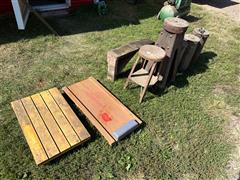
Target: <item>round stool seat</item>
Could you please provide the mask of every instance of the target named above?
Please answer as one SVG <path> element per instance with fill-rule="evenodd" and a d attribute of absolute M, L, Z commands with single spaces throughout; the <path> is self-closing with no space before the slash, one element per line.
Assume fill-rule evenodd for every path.
<path fill-rule="evenodd" d="M 189 23 L 187 21 L 180 18 L 174 17 L 169 17 L 164 20 L 164 29 L 169 32 L 176 34 L 180 34 L 185 33 L 189 25 Z"/>
<path fill-rule="evenodd" d="M 145 45 L 141 47 L 139 51 L 139 56 L 146 60 L 151 61 L 159 62 L 163 60 L 165 58 L 166 54 L 166 52 L 161 48 L 157 46 L 153 45 Z"/>

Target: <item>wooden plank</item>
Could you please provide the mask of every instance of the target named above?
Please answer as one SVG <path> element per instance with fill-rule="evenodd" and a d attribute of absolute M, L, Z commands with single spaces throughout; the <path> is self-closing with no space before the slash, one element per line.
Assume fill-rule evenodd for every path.
<path fill-rule="evenodd" d="M 59 106 L 62 111 L 77 134 L 81 140 L 85 140 L 91 137 L 90 136 L 90 135 L 86 129 L 76 115 L 70 107 L 69 105 L 63 97 L 60 92 L 57 88 L 53 88 L 49 90 L 50 93 L 56 102 Z"/>
<path fill-rule="evenodd" d="M 144 87 L 146 84 L 148 80 L 149 76 L 149 71 L 148 71 L 143 68 L 142 68 L 138 70 L 133 73 L 130 78 L 131 80 L 132 81 L 141 86 L 142 87 Z M 161 81 L 162 80 L 162 76 L 158 76 L 160 77 L 153 75 L 151 78 L 150 82 L 148 86 L 152 86 L 152 85 L 156 84 L 157 81 Z"/>
<path fill-rule="evenodd" d="M 112 101 L 107 97 L 106 96 L 104 92 L 98 89 L 99 88 L 94 85 L 96 84 L 89 83 L 89 80 L 85 80 L 72 86 L 69 86 L 69 88 L 81 101 L 87 108 L 98 120 L 101 124 L 110 134 L 128 121 L 129 120 L 133 117 L 129 117 L 126 113 L 121 110 L 121 107 L 116 107 Z M 103 114 L 106 114 L 106 116 L 110 117 L 111 120 L 105 123 L 103 117 L 102 119 Z"/>
<path fill-rule="evenodd" d="M 40 94 L 44 100 L 48 107 L 48 108 L 52 114 L 56 121 L 59 126 L 63 132 L 65 136 L 70 144 L 72 146 L 80 142 L 81 141 L 76 133 L 72 127 L 69 123 L 65 116 L 62 112 L 58 105 L 57 104 L 48 91 L 43 91 L 45 92 L 41 92 Z"/>
<path fill-rule="evenodd" d="M 27 113 L 38 136 L 49 158 L 50 158 L 58 154 L 59 152 L 59 151 L 47 128 L 42 119 L 31 98 L 29 97 L 27 97 L 20 100 L 22 101 L 24 108 L 25 108 Z"/>
<path fill-rule="evenodd" d="M 40 164 L 48 159 L 48 157 L 39 139 L 37 134 L 34 129 L 28 116 L 20 100 L 19 100 L 12 102 L 11 105 L 15 113 L 21 128 L 26 140 L 33 155 L 34 161 L 35 159 L 36 164 Z"/>
<path fill-rule="evenodd" d="M 111 50 L 114 54 L 115 56 L 119 58 L 119 57 L 126 56 L 128 54 L 138 50 L 141 46 L 149 44 L 154 44 L 154 41 L 147 39 L 142 39 L 144 40 L 133 41 L 135 42 L 130 42 L 129 44 L 121 46 L 117 48 Z"/>
<path fill-rule="evenodd" d="M 34 103 L 42 117 L 43 120 L 48 128 L 49 131 L 59 149 L 62 152 L 70 148 L 70 145 L 67 140 L 63 133 L 59 127 L 51 113 L 47 107 L 45 103 L 40 95 L 41 94 L 34 94 L 36 95 L 32 95 L 31 97 Z"/>
<path fill-rule="evenodd" d="M 115 104 L 116 102 L 116 105 L 120 106 L 122 110 L 126 111 L 130 116 L 134 117 L 135 120 L 140 124 L 142 124 L 142 120 L 139 118 L 125 106 L 112 94 L 100 83 L 94 78 L 92 77 L 87 78 L 97 85 L 107 94 L 108 94 L 109 98 L 111 98 L 114 102 Z"/>
<path fill-rule="evenodd" d="M 63 90 L 69 97 L 77 106 L 83 113 L 92 123 L 99 131 L 104 137 L 108 142 L 111 146 L 115 141 L 114 139 L 98 121 L 88 110 L 81 102 L 80 100 L 76 98 L 74 94 L 66 87 L 64 87 Z"/>

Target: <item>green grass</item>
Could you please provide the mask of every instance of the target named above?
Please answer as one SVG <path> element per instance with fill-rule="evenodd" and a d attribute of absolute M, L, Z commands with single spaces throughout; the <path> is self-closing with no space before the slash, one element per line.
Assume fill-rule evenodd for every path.
<path fill-rule="evenodd" d="M 156 179 L 214 179 L 227 175 L 226 168 L 234 147 L 226 130 L 227 125 L 230 120 L 224 113 L 227 107 L 231 109 L 231 113 L 239 116 L 240 88 L 239 46 L 240 28 L 226 18 L 204 10 L 193 4 L 191 15 L 200 19 L 191 23 L 189 31 L 196 27 L 202 26 L 209 30 L 211 35 L 197 64 L 184 74 L 178 76 L 176 82 L 167 89 L 165 93 L 160 96 L 147 92 L 146 99 L 140 106 L 138 102 L 139 88 L 123 91 L 123 85 L 126 79 L 120 79 L 113 83 L 106 79 L 106 52 L 110 49 L 125 44 L 130 41 L 145 38 L 156 40 L 162 28 L 162 22 L 158 21 L 155 16 L 160 8 L 160 4 L 153 0 L 144 2 L 136 6 L 129 5 L 122 1 L 109 1 L 110 13 L 106 16 L 98 16 L 91 7 L 83 7 L 69 16 L 52 18 L 48 19 L 55 29 L 62 34 L 61 38 L 54 37 L 36 18 L 30 17 L 26 32 L 17 32 L 14 17 L 1 17 L 0 21 L 5 25 L 0 27 L 0 65 L 1 69 L 0 88 L 0 179 L 7 179 L 103 179 L 139 179 L 143 178 Z M 90 142 L 69 152 L 46 165 L 37 168 L 10 105 L 11 101 L 42 91 L 55 86 L 59 88 L 84 79 L 92 75 L 100 81 L 116 96 L 145 122 L 145 126 L 137 131 L 114 147 L 110 147 L 104 138 L 92 127 L 87 127 L 93 137 Z M 131 68 L 131 62 L 126 69 Z"/>

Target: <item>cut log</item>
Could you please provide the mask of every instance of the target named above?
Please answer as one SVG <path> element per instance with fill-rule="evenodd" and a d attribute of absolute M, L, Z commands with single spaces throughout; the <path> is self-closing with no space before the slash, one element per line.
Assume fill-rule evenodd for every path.
<path fill-rule="evenodd" d="M 201 40 L 198 44 L 197 48 L 194 55 L 193 56 L 191 63 L 192 64 L 194 64 L 198 59 L 205 44 L 209 36 L 209 32 L 206 29 L 202 28 L 196 28 L 193 30 L 193 34 L 200 38 Z"/>
<path fill-rule="evenodd" d="M 189 66 L 195 53 L 199 43 L 200 43 L 200 38 L 192 34 L 185 34 L 184 39 L 184 40 L 187 44 L 187 47 L 182 58 L 182 59 L 180 63 L 179 70 L 181 72 L 183 72 L 188 69 Z"/>

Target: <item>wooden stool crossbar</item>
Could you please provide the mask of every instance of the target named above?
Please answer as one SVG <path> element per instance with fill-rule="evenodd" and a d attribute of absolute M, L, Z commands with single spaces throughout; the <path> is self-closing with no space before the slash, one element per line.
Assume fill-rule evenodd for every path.
<path fill-rule="evenodd" d="M 149 86 L 152 86 L 162 79 L 158 70 L 156 75 L 154 75 L 154 72 L 156 72 L 158 62 L 159 63 L 160 63 L 160 68 L 162 63 L 159 62 L 163 61 L 165 59 L 166 53 L 163 49 L 154 45 L 145 45 L 140 48 L 140 49 L 138 53 L 139 55 L 138 59 L 135 62 L 132 68 L 125 84 L 124 89 L 126 89 L 128 85 L 130 80 L 141 86 L 140 97 L 140 98 L 139 102 L 141 103 L 145 95 L 146 91 Z M 142 66 L 139 70 L 135 70 L 138 64 L 142 59 Z M 150 68 L 149 66 L 146 70 L 146 65 L 148 62 L 152 62 Z"/>

